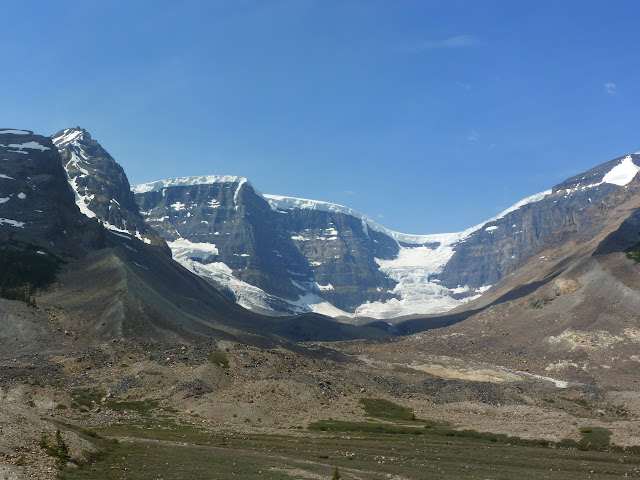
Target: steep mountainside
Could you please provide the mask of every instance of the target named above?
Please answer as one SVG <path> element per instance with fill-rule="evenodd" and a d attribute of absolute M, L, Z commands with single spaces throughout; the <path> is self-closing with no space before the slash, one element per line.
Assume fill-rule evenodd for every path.
<path fill-rule="evenodd" d="M 177 179 L 136 186 L 134 190 L 143 213 L 151 225 L 165 235 L 176 259 L 194 271 L 225 287 L 244 306 L 265 311 L 270 309 L 293 313 L 308 311 L 311 305 L 314 311 L 335 315 L 346 314 L 338 309 L 353 309 L 365 300 L 389 297 L 387 290 L 395 284 L 378 270 L 374 258 L 381 255 L 391 259 L 398 248 L 396 242 L 374 231 L 368 236 L 361 220 L 345 213 L 308 210 L 298 210 L 291 214 L 275 209 L 245 178 L 208 176 Z M 332 305 L 326 299 L 333 299 Z"/>
<path fill-rule="evenodd" d="M 76 204 L 82 213 L 90 218 L 96 218 L 109 230 L 133 235 L 146 243 L 154 245 L 169 253 L 166 243 L 156 232 L 150 229 L 140 214 L 124 170 L 84 129 L 78 127 L 62 130 L 51 137 L 60 153 L 68 181 L 74 191 Z"/>
<path fill-rule="evenodd" d="M 125 175 L 113 160 L 101 153 L 85 132 L 78 130 L 74 141 L 57 142 L 66 155 L 64 159 L 50 138 L 19 130 L 0 129 L 0 297 L 9 298 L 0 302 L 0 344 L 21 351 L 67 344 L 85 345 L 118 339 L 149 342 L 232 339 L 255 345 L 274 345 L 285 340 L 331 340 L 366 337 L 375 338 L 390 336 L 385 330 L 345 325 L 315 314 L 283 318 L 262 316 L 236 305 L 208 282 L 184 268 L 163 251 L 164 241 L 146 225 L 137 212 L 137 206 L 124 208 L 132 198 Z M 119 221 L 130 230 L 114 226 L 112 221 Z M 17 300 L 28 302 L 28 315 L 24 315 L 25 305 Z M 111 191 L 119 200 L 110 199 Z"/>
<path fill-rule="evenodd" d="M 402 358 L 409 359 L 413 368 L 449 379 L 476 379 L 482 377 L 496 383 L 509 382 L 512 374 L 524 375 L 563 390 L 563 397 L 579 391 L 589 405 L 609 396 L 617 411 L 624 400 L 634 396 L 599 389 L 605 384 L 623 390 L 634 389 L 640 370 L 640 178 L 636 173 L 637 167 L 624 157 L 564 183 L 553 189 L 563 195 L 576 194 L 576 183 L 594 175 L 596 187 L 589 182 L 584 192 L 603 186 L 607 192 L 579 215 L 574 215 L 547 237 L 536 253 L 522 259 L 516 267 L 481 297 L 442 315 L 422 316 L 401 320 L 394 326 L 399 334 L 413 334 L 395 341 L 389 346 L 380 344 L 356 345 L 351 349 L 372 361 L 400 362 Z M 618 188 L 599 183 L 603 176 L 607 181 L 618 182 Z M 443 329 L 430 329 L 437 326 L 449 326 Z"/>
<path fill-rule="evenodd" d="M 611 252 L 582 257 L 564 264 L 561 273 L 551 265 L 544 265 L 546 259 L 539 258 L 522 267 L 524 274 L 532 275 L 535 268 L 548 273 L 537 275 L 538 280 L 527 284 L 533 288 L 521 290 L 522 295 L 469 311 L 465 320 L 444 330 L 421 333 L 407 338 L 406 344 L 418 351 L 427 351 L 435 355 L 446 355 L 453 350 L 460 356 L 573 383 L 582 384 L 608 384 L 628 388 L 637 380 L 640 369 L 640 266 L 623 252 Z M 407 331 L 422 331 L 425 327 L 425 321 L 414 320 L 399 326 Z"/>
<path fill-rule="evenodd" d="M 90 221 L 77 210 L 72 191 L 68 186 L 59 153 L 49 138 L 33 134 L 29 131 L 10 129 L 2 129 L 0 133 L 0 240 L 6 245 L 8 241 L 29 243 L 40 248 L 45 252 L 50 251 L 65 254 L 77 254 L 88 249 L 104 246 L 106 241 L 103 231 L 95 221 Z"/>
<path fill-rule="evenodd" d="M 612 160 L 543 192 L 524 199 L 494 218 L 461 232 L 449 234 L 409 235 L 390 231 L 349 208 L 324 202 L 272 195 L 261 195 L 245 178 L 217 176 L 179 178 L 135 186 L 136 199 L 148 221 L 169 241 L 175 258 L 193 271 L 220 285 L 243 306 L 265 312 L 298 312 L 310 310 L 344 318 L 356 316 L 389 319 L 405 315 L 445 312 L 466 303 L 497 283 L 529 256 L 540 250 L 547 241 L 568 225 L 591 222 L 597 230 L 608 210 L 602 207 L 602 199 L 617 189 L 624 189 L 640 168 L 640 155 L 630 155 Z"/>

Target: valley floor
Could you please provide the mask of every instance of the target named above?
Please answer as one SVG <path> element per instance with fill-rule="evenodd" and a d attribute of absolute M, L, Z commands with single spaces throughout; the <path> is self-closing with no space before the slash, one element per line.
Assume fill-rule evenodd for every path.
<path fill-rule="evenodd" d="M 165 479 L 236 478 L 331 479 L 337 469 L 342 479 L 511 478 L 601 478 L 640 477 L 640 392 L 573 382 L 559 388 L 555 382 L 512 368 L 470 360 L 407 350 L 405 345 L 358 342 L 339 344 L 290 344 L 268 350 L 219 340 L 206 344 L 166 346 L 111 342 L 92 348 L 60 351 L 56 354 L 26 354 L 0 359 L 0 478 L 15 480 L 26 478 Z M 56 468 L 55 432 L 59 429 L 73 461 Z"/>

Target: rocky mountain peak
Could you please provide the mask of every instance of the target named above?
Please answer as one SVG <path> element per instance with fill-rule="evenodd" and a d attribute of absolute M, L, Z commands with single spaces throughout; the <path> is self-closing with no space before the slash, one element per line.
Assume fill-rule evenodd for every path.
<path fill-rule="evenodd" d="M 54 144 L 57 148 L 63 147 L 70 144 L 74 142 L 87 141 L 91 141 L 91 135 L 83 128 L 78 126 L 74 128 L 64 129 L 58 132 L 51 137 Z"/>
<path fill-rule="evenodd" d="M 166 242 L 147 225 L 140 213 L 124 170 L 106 150 L 82 127 L 63 129 L 51 137 L 62 158 L 62 163 L 69 183 L 75 194 L 76 203 L 83 214 L 90 218 L 97 218 L 108 230 L 133 236 L 148 244 L 156 245 L 167 253 L 169 252 Z"/>

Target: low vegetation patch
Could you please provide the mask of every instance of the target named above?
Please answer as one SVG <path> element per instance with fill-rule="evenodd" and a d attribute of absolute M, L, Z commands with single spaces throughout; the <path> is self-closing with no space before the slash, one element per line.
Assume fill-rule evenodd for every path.
<path fill-rule="evenodd" d="M 637 263 L 640 263 L 640 244 L 633 247 L 625 253 L 629 259 L 633 260 Z"/>
<path fill-rule="evenodd" d="M 134 412 L 142 416 L 149 417 L 157 409 L 159 405 L 157 401 L 121 401 L 110 399 L 103 403 L 104 407 L 120 412 Z"/>
<path fill-rule="evenodd" d="M 228 358 L 225 352 L 217 351 L 207 355 L 207 360 L 216 365 L 220 367 L 225 369 L 229 369 L 230 367 Z"/>
<path fill-rule="evenodd" d="M 589 404 L 583 399 L 579 399 L 566 397 L 560 397 L 563 398 L 565 400 L 586 408 L 591 408 Z"/>
<path fill-rule="evenodd" d="M 361 399 L 360 403 L 368 416 L 386 421 L 384 422 L 362 422 L 323 420 L 310 423 L 307 429 L 314 431 L 345 433 L 401 435 L 409 435 L 424 436 L 434 439 L 454 438 L 476 442 L 533 447 L 553 447 L 576 448 L 583 450 L 600 450 L 610 448 L 610 441 L 611 431 L 603 428 L 595 427 L 581 430 L 582 438 L 580 442 L 568 439 L 557 443 L 542 439 L 525 439 L 518 437 L 466 429 L 460 430 L 447 423 L 421 419 L 417 419 L 412 410 L 400 406 L 386 400 L 372 399 Z"/>
<path fill-rule="evenodd" d="M 85 437 L 99 449 L 77 466 L 64 468 L 60 477 L 68 480 L 81 479 L 120 480 L 124 479 L 153 480 L 160 478 L 181 478 L 193 480 L 211 480 L 253 479 L 290 480 L 294 478 L 337 478 L 371 480 L 386 478 L 436 478 L 441 480 L 489 478 L 496 480 L 510 480 L 514 478 L 554 478 L 568 480 L 590 478 L 621 478 L 635 476 L 640 469 L 640 457 L 621 450 L 584 451 L 573 448 L 540 448 L 541 443 L 519 444 L 516 438 L 470 431 L 455 431 L 449 426 L 432 422 L 405 424 L 390 422 L 315 422 L 334 429 L 319 429 L 306 435 L 292 435 L 209 430 L 198 425 L 182 425 L 179 419 L 161 419 L 162 427 L 157 417 L 124 420 L 118 425 L 99 426 L 100 437 Z M 114 444 L 105 438 L 112 435 L 128 437 Z"/>
<path fill-rule="evenodd" d="M 101 403 L 101 399 L 105 397 L 106 393 L 104 391 L 96 389 L 79 389 L 71 392 L 71 395 L 73 400 L 71 406 L 76 409 L 85 410 L 90 409 Z"/>
<path fill-rule="evenodd" d="M 536 447 L 550 447 L 553 443 L 542 439 L 527 439 L 488 432 L 481 432 L 473 430 L 457 430 L 449 425 L 437 422 L 427 421 L 421 421 L 425 425 L 418 427 L 386 423 L 366 422 L 350 422 L 330 420 L 323 420 L 310 423 L 308 429 L 314 431 L 372 434 L 405 435 L 425 436 L 431 438 L 440 438 L 440 441 L 444 441 L 448 438 L 464 439 L 474 441 Z"/>
<path fill-rule="evenodd" d="M 380 423 L 368 422 L 354 422 L 330 420 L 321 420 L 309 424 L 308 429 L 314 431 L 341 432 L 352 432 L 400 435 L 404 434 L 417 435 L 424 435 L 424 429 L 420 428 Z"/>
<path fill-rule="evenodd" d="M 390 401 L 381 399 L 362 398 L 360 400 L 360 404 L 363 408 L 367 416 L 387 420 L 397 420 L 416 421 L 417 419 L 412 409 L 400 406 Z"/>
<path fill-rule="evenodd" d="M 585 450 L 600 450 L 609 448 L 611 446 L 610 441 L 612 431 L 608 429 L 600 427 L 587 427 L 580 430 L 582 438 L 578 443 L 578 448 Z"/>

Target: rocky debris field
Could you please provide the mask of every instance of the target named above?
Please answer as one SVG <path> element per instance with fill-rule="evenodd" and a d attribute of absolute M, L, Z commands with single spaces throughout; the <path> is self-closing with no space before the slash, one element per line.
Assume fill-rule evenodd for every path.
<path fill-rule="evenodd" d="M 579 440 L 583 429 L 604 428 L 611 432 L 611 443 L 621 446 L 639 445 L 640 391 L 572 382 L 561 389 L 550 378 L 538 378 L 526 372 L 472 360 L 417 352 L 401 342 L 322 344 L 301 344 L 267 350 L 227 341 L 169 346 L 112 341 L 89 348 L 0 358 L 0 455 L 5 466 L 0 478 L 55 478 L 55 460 L 39 446 L 44 433 L 51 440 L 60 427 L 73 459 L 79 460 L 92 446 L 82 429 L 118 429 L 123 423 L 161 429 L 167 424 L 203 428 L 218 432 L 294 433 L 320 420 L 364 423 L 368 418 L 360 403 L 362 398 L 385 399 L 414 411 L 418 418 L 450 423 L 457 428 L 514 435 L 527 439 L 545 439 L 556 442 L 566 439 Z"/>

